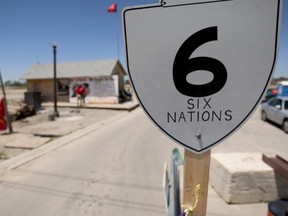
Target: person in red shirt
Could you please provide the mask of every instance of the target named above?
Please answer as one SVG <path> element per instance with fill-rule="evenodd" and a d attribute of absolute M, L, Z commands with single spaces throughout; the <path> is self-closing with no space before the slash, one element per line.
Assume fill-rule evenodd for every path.
<path fill-rule="evenodd" d="M 76 90 L 77 98 L 77 106 L 79 107 L 83 107 L 85 104 L 84 100 L 85 94 L 85 87 L 82 83 L 82 85 L 79 85 Z"/>

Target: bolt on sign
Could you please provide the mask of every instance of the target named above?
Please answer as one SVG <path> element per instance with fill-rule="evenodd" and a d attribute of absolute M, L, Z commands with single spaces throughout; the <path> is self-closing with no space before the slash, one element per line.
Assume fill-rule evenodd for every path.
<path fill-rule="evenodd" d="M 163 0 L 158 4 L 124 8 L 122 15 L 128 73 L 134 89 L 142 107 L 153 122 L 168 136 L 186 148 L 196 153 L 200 153 L 209 149 L 235 132 L 249 117 L 257 107 L 272 77 L 276 61 L 279 40 L 282 0 L 198 0 Z"/>

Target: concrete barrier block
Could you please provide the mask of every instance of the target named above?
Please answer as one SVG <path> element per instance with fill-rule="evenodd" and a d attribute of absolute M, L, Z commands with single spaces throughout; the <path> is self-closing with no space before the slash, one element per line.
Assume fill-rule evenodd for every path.
<path fill-rule="evenodd" d="M 288 180 L 275 173 L 271 167 L 262 161 L 262 153 L 217 153 L 211 155 L 210 178 L 210 184 L 223 199 L 228 203 L 236 203 L 234 204 L 249 203 L 266 202 L 281 198 L 288 198 Z"/>

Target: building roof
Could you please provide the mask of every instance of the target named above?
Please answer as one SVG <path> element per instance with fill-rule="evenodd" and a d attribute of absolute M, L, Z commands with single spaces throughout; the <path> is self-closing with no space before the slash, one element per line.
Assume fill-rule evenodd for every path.
<path fill-rule="evenodd" d="M 69 78 L 86 77 L 109 76 L 118 72 L 115 71 L 117 63 L 124 72 L 124 76 L 126 73 L 121 64 L 118 60 L 98 60 L 96 61 L 91 61 L 71 62 L 57 63 L 57 78 Z M 22 78 L 26 80 L 37 79 L 50 79 L 54 77 L 54 73 L 53 64 L 36 64 L 31 67 Z"/>

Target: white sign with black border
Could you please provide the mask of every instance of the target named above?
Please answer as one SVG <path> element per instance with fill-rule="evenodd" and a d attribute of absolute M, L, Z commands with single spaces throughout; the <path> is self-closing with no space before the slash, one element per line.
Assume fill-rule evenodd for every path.
<path fill-rule="evenodd" d="M 277 57 L 282 8 L 282 0 L 205 0 L 201 1 L 185 0 L 167 0 L 155 5 L 148 5 L 124 8 L 123 13 L 123 26 L 128 73 L 132 84 L 142 107 L 154 123 L 168 136 L 186 148 L 196 153 L 200 153 L 209 149 L 219 143 L 232 134 L 245 122 L 257 107 L 273 75 Z"/>

